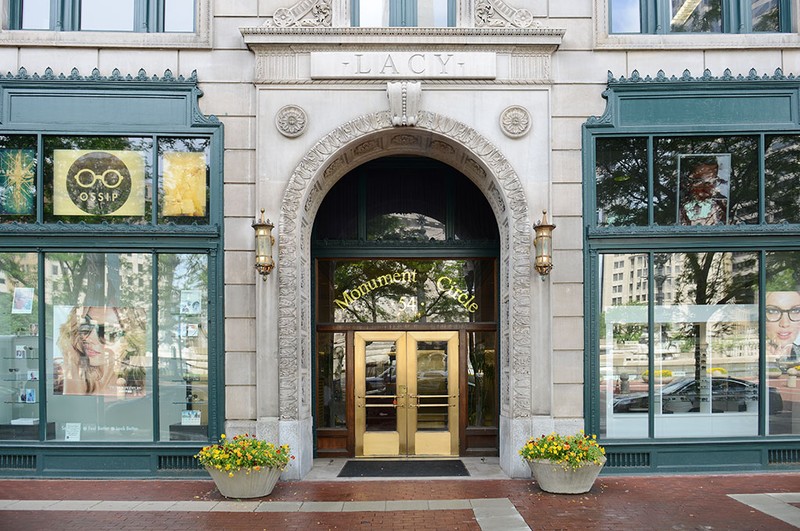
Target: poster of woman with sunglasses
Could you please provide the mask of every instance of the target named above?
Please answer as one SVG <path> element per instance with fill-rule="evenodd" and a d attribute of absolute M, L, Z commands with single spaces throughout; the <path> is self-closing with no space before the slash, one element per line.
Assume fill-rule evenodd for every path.
<path fill-rule="evenodd" d="M 768 291 L 766 295 L 766 306 L 765 310 L 768 359 L 788 365 L 800 365 L 800 345 L 796 344 L 800 330 L 800 291 Z"/>
<path fill-rule="evenodd" d="M 68 313 L 57 328 L 58 332 L 56 346 L 62 357 L 53 359 L 56 364 L 54 390 L 55 394 L 74 395 L 102 395 L 123 398 L 143 395 L 145 368 L 133 363 L 140 358 L 143 333 L 134 316 L 134 310 L 108 306 L 74 306 Z"/>

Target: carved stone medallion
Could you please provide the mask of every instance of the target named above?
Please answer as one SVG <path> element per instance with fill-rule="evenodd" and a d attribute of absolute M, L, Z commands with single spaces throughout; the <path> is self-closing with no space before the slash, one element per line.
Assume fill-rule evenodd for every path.
<path fill-rule="evenodd" d="M 500 125 L 502 130 L 505 135 L 511 138 L 519 138 L 527 134 L 531 128 L 531 117 L 528 110 L 521 106 L 515 105 L 507 108 L 500 114 Z"/>
<path fill-rule="evenodd" d="M 293 138 L 302 135 L 306 128 L 308 120 L 306 112 L 300 107 L 296 105 L 288 105 L 281 108 L 276 114 L 275 124 L 279 132 L 286 137 Z"/>

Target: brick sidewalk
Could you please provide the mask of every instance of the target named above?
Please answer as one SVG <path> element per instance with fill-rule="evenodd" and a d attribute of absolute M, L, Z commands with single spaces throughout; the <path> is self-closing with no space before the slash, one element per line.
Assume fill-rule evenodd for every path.
<path fill-rule="evenodd" d="M 342 504 L 334 505 L 332 511 L 305 512 L 296 509 L 306 502 L 365 502 L 411 500 L 449 500 L 508 499 L 531 529 L 649 529 L 780 530 L 797 528 L 769 513 L 791 515 L 800 513 L 800 495 L 780 498 L 779 493 L 800 493 L 799 473 L 660 476 L 601 476 L 589 493 L 582 495 L 554 495 L 542 492 L 532 480 L 456 480 L 450 479 L 397 481 L 317 481 L 279 482 L 271 496 L 250 503 L 207 504 L 218 509 L 198 511 L 178 510 L 152 510 L 157 504 L 135 510 L 15 510 L 10 506 L 0 510 L 0 530 L 49 529 L 53 530 L 90 529 L 215 529 L 412 529 L 416 530 L 485 529 L 493 528 L 476 518 L 477 510 L 460 509 L 414 510 L 411 503 L 408 510 L 392 510 L 390 504 L 382 510 L 341 511 Z M 71 500 L 217 502 L 224 501 L 210 480 L 126 480 L 26 480 L 0 480 L 0 500 Z M 755 508 L 728 495 L 771 494 L 776 496 L 742 497 L 757 504 Z M 290 512 L 274 512 L 268 505 L 274 502 L 297 502 L 282 505 L 280 510 L 293 507 Z"/>

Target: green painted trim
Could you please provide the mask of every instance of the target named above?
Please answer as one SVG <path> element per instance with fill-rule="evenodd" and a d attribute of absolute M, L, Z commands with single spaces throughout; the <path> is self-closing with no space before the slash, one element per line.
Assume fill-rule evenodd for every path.
<path fill-rule="evenodd" d="M 766 251 L 800 250 L 800 224 L 769 225 L 765 223 L 764 158 L 764 138 L 769 131 L 800 135 L 800 78 L 777 69 L 773 75 L 759 75 L 754 69 L 746 76 L 733 76 L 728 69 L 718 78 L 706 70 L 701 77 L 694 77 L 686 70 L 681 77 L 667 77 L 662 70 L 654 77 L 643 77 L 635 70 L 629 78 L 615 78 L 609 73 L 607 90 L 602 93 L 608 104 L 602 116 L 589 118 L 582 128 L 584 285 L 584 379 L 584 396 L 586 407 L 585 425 L 593 432 L 599 431 L 599 321 L 601 313 L 599 267 L 601 253 L 645 253 L 649 256 L 648 277 L 653 278 L 653 254 L 664 252 L 697 252 L 750 251 L 759 253 L 759 305 L 763 308 L 765 300 L 766 271 L 764 265 Z M 648 137 L 648 189 L 652 198 L 654 167 L 653 138 L 658 136 L 723 135 L 733 133 L 759 137 L 759 224 L 704 227 L 662 226 L 653 225 L 652 205 L 648 206 L 649 226 L 631 226 L 597 227 L 595 140 L 602 137 Z M 641 452 L 648 465 L 639 467 L 606 467 L 608 473 L 694 472 L 712 470 L 771 470 L 792 468 L 800 465 L 800 434 L 766 436 L 768 420 L 765 397 L 767 390 L 766 357 L 759 358 L 759 402 L 758 437 L 732 437 L 728 439 L 655 439 L 653 382 L 649 384 L 651 405 L 648 416 L 649 440 L 610 440 L 603 442 L 611 452 Z M 722 120 L 688 119 L 698 106 L 676 107 L 675 102 L 699 101 L 700 97 L 728 118 Z M 651 280 L 648 284 L 648 346 L 652 353 L 654 344 L 654 287 Z M 741 111 L 741 104 L 770 101 L 774 108 L 755 117 Z M 762 313 L 758 320 L 760 353 L 766 352 L 765 319 Z M 787 452 L 792 463 L 769 464 L 770 452 Z M 634 121 L 626 118 L 634 111 L 645 114 L 648 120 Z M 650 356 L 647 367 L 653 372 L 655 360 Z"/>
<path fill-rule="evenodd" d="M 157 203 L 149 225 L 44 223 L 43 194 L 37 194 L 37 222 L 0 224 L 3 250 L 37 252 L 39 264 L 38 280 L 40 292 L 45 283 L 44 253 L 56 251 L 93 252 L 149 252 L 154 261 L 152 303 L 157 316 L 158 253 L 202 253 L 208 259 L 209 441 L 215 441 L 223 430 L 225 406 L 224 385 L 224 196 L 224 127 L 215 117 L 202 115 L 197 102 L 201 96 L 196 73 L 187 78 L 173 76 L 169 70 L 162 76 L 148 76 L 143 69 L 135 76 L 121 74 L 116 68 L 110 76 L 102 76 L 97 69 L 84 78 L 75 68 L 69 75 L 56 75 L 48 68 L 42 76 L 21 70 L 0 78 L 0 133 L 35 135 L 37 140 L 37 190 L 45 190 L 43 173 L 44 137 L 56 135 L 101 136 L 124 135 L 151 137 L 153 141 L 153 171 L 157 173 L 157 142 L 159 138 L 172 136 L 209 138 L 209 223 L 202 225 L 157 224 Z M 39 477 L 170 477 L 205 476 L 205 471 L 196 469 L 191 458 L 205 443 L 160 441 L 158 373 L 153 371 L 153 440 L 146 443 L 86 443 L 66 444 L 62 441 L 46 441 L 46 423 L 39 425 L 39 441 L 0 441 L 0 476 Z M 10 120 L 9 106 L 14 97 L 68 98 L 79 94 L 85 102 L 98 97 L 123 98 L 129 112 L 119 112 L 107 123 L 62 120 L 61 124 Z M 166 101 L 171 121 L 143 123 L 137 113 L 153 113 L 151 102 Z M 3 456 L 31 458 L 36 468 L 2 468 Z M 72 470 L 69 465 L 74 460 L 91 462 L 93 457 L 111 465 L 87 470 Z M 153 318 L 153 360 L 157 363 L 158 322 Z M 162 468 L 159 463 L 165 456 L 177 458 L 178 468 Z M 43 333 L 39 336 L 39 350 L 47 352 L 47 339 Z M 45 110 L 58 121 L 60 109 L 55 106 Z M 40 378 L 39 395 L 46 396 L 46 378 Z M 46 356 L 40 356 L 40 374 L 46 375 Z M 45 304 L 39 306 L 39 320 L 46 323 Z M 46 418 L 46 402 L 40 402 L 40 418 Z"/>
<path fill-rule="evenodd" d="M 615 440 L 601 440 L 609 460 L 603 470 L 603 475 L 622 475 L 664 473 L 687 473 L 692 474 L 714 472 L 772 471 L 781 472 L 788 470 L 797 471 L 800 464 L 800 443 L 796 440 L 773 438 L 741 438 L 729 440 L 720 439 L 631 441 Z M 790 456 L 783 463 L 781 459 L 769 459 L 779 453 Z"/>

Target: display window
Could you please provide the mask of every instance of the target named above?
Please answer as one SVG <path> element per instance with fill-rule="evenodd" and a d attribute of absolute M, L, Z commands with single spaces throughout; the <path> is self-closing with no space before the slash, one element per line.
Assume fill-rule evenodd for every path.
<path fill-rule="evenodd" d="M 765 435 L 796 434 L 800 411 L 795 379 L 800 370 L 800 290 L 800 252 L 765 252 L 763 260 L 758 252 L 662 253 L 602 254 L 600 286 L 601 319 L 598 334 L 602 435 L 611 438 L 646 438 L 652 432 L 656 438 L 758 436 L 760 409 L 766 414 Z M 762 304 L 759 294 L 759 276 L 763 269 L 766 281 Z M 763 334 L 759 332 L 759 316 L 764 320 Z M 767 390 L 761 393 L 762 380 Z"/>
<path fill-rule="evenodd" d="M 204 137 L 52 136 L 4 135 L 0 137 L 0 223 L 23 222 L 147 225 L 162 224 L 191 225 L 210 223 L 210 137 Z M 43 170 L 38 171 L 40 161 Z"/>
<path fill-rule="evenodd" d="M 650 469 L 677 470 L 677 455 L 711 468 L 780 464 L 779 449 L 795 448 L 800 431 L 800 401 L 797 378 L 800 373 L 800 271 L 798 196 L 800 165 L 798 134 L 789 108 L 778 103 L 787 94 L 797 92 L 796 82 L 779 74 L 748 80 L 730 75 L 674 78 L 659 76 L 609 82 L 607 116 L 584 125 L 584 202 L 587 303 L 586 342 L 587 426 L 609 444 L 612 466 L 636 466 Z M 716 444 L 735 444 L 752 456 L 721 455 L 710 448 Z M 667 93 L 679 99 L 667 102 Z"/>
<path fill-rule="evenodd" d="M 596 145 L 597 161 L 596 166 L 597 226 L 626 226 L 671 225 L 704 227 L 759 223 L 759 150 L 761 143 L 758 136 L 670 136 L 666 137 L 627 137 L 599 138 Z M 773 139 L 772 165 L 792 164 L 796 154 L 780 150 L 780 139 Z M 767 212 L 768 222 L 776 222 L 776 208 L 768 202 Z"/>
<path fill-rule="evenodd" d="M 39 425 L 44 426 L 46 439 L 62 441 L 153 441 L 156 432 L 163 441 L 208 440 L 208 258 L 206 254 L 60 252 L 56 253 L 0 253 L 0 266 L 5 290 L 0 293 L 10 311 L 0 323 L 3 354 L 3 402 L 0 408 L 0 439 L 39 439 Z M 40 292 L 37 282 L 40 258 L 44 274 L 44 308 L 39 308 Z M 157 313 L 153 311 L 154 268 L 157 276 Z M 158 403 L 158 429 L 154 425 L 154 403 Z M 157 330 L 158 349 L 152 348 Z M 40 356 L 42 343 L 46 355 Z"/>

